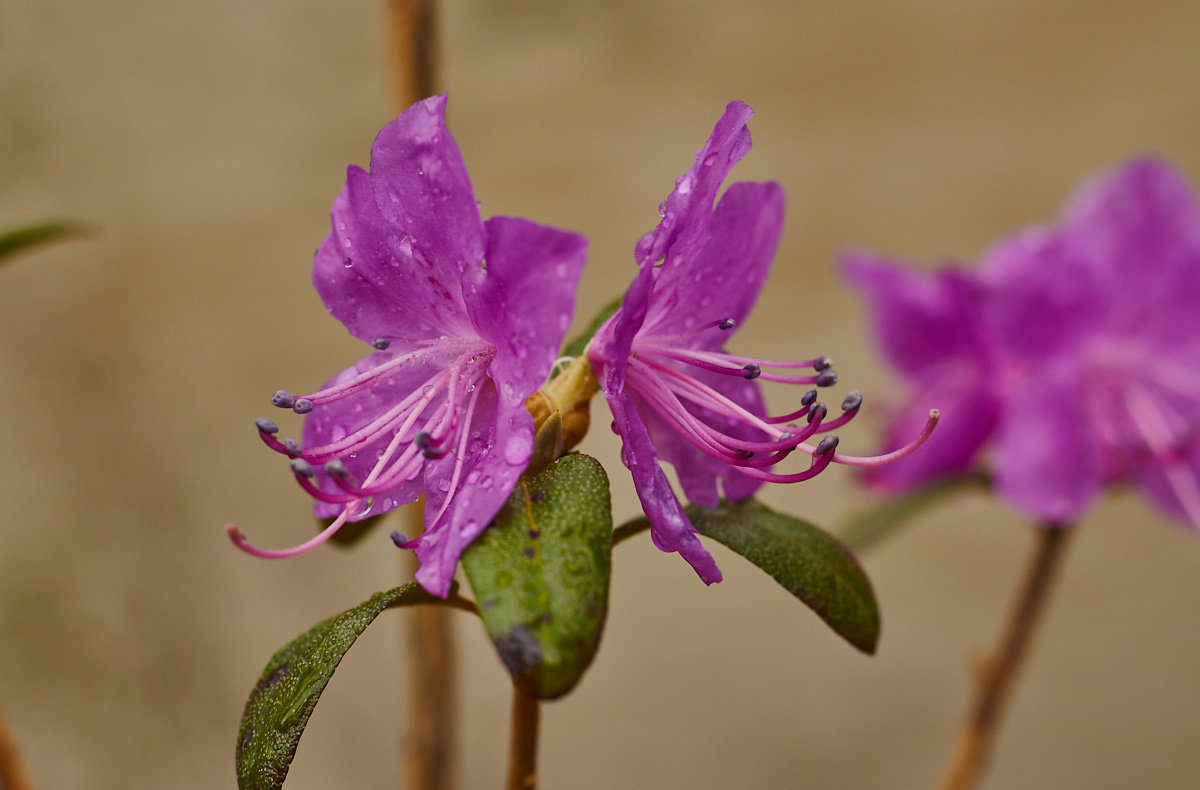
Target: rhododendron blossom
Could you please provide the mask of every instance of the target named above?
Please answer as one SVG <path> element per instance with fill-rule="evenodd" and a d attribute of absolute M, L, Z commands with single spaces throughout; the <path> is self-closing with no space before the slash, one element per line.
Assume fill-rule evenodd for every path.
<path fill-rule="evenodd" d="M 529 462 L 534 444 L 534 423 L 524 404 L 549 374 L 574 308 L 574 293 L 587 250 L 583 237 L 516 218 L 495 217 L 483 222 L 457 145 L 444 126 L 444 95 L 416 104 L 382 129 L 372 148 L 370 172 L 352 166 L 332 209 L 332 230 L 316 253 L 312 281 L 330 313 L 376 350 L 310 394 L 275 393 L 274 404 L 307 415 L 301 442 L 278 440 L 276 424 L 259 419 L 259 433 L 268 446 L 288 456 L 297 481 L 316 501 L 316 515 L 334 520 L 321 534 L 294 548 L 275 551 L 250 546 L 231 525 L 230 536 L 249 553 L 270 558 L 293 556 L 320 544 L 347 522 L 388 511 L 425 493 L 425 530 L 415 541 L 396 540 L 415 549 L 421 565 L 416 577 L 429 592 L 445 597 L 461 553 L 499 511 Z"/>

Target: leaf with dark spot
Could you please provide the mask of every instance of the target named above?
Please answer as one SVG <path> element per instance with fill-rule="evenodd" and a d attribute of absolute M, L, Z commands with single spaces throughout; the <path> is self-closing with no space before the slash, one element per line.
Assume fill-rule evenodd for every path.
<path fill-rule="evenodd" d="M 572 453 L 556 460 L 541 472 L 524 475 L 492 526 L 477 538 L 461 556 L 461 564 L 479 601 L 483 622 L 503 662 L 517 684 L 531 696 L 549 700 L 567 693 L 579 681 L 595 654 L 605 621 L 609 585 L 612 529 L 608 479 L 600 464 L 588 456 Z"/>
<path fill-rule="evenodd" d="M 241 722 L 236 751 L 236 767 L 239 790 L 278 790 L 283 783 L 308 720 L 321 694 L 345 654 L 365 629 L 387 607 L 425 603 L 443 603 L 414 582 L 373 596 L 362 604 L 320 623 L 279 650 L 268 663 L 247 701 Z M 457 594 L 452 586 L 450 596 Z"/>

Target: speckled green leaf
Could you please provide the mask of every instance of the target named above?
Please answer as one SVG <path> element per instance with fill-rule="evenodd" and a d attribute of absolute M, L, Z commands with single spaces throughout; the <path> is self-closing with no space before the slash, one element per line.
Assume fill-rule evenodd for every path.
<path fill-rule="evenodd" d="M 414 582 L 373 596 L 362 604 L 320 623 L 282 648 L 272 657 L 246 703 L 240 728 L 236 751 L 236 767 L 239 790 L 276 790 L 282 786 L 295 753 L 300 738 L 321 694 L 345 654 L 365 629 L 384 609 L 393 606 L 440 602 Z"/>
<path fill-rule="evenodd" d="M 40 223 L 0 230 L 0 259 L 45 243 L 66 237 L 82 235 L 88 231 L 88 226 L 77 223 L 58 221 Z"/>
<path fill-rule="evenodd" d="M 933 482 L 875 506 L 861 510 L 851 517 L 839 534 L 840 539 L 855 551 L 862 551 L 906 524 L 914 517 L 958 492 L 973 489 L 985 490 L 990 484 L 989 476 L 976 472 L 949 477 Z"/>
<path fill-rule="evenodd" d="M 754 499 L 735 504 L 725 503 L 714 509 L 687 507 L 688 516 L 701 534 L 722 543 L 766 572 L 809 607 L 837 633 L 862 652 L 874 653 L 880 632 L 880 615 L 870 582 L 852 553 L 834 537 L 813 525 L 794 517 L 774 512 Z"/>
<path fill-rule="evenodd" d="M 596 332 L 620 307 L 623 297 L 617 297 L 603 308 L 594 318 L 586 330 L 569 342 L 564 348 L 562 354 L 566 357 L 577 357 L 583 354 L 588 344 Z"/>
<path fill-rule="evenodd" d="M 543 699 L 557 698 L 574 688 L 594 656 L 605 622 L 611 564 L 612 528 L 608 479 L 599 463 L 586 455 L 573 454 L 557 459 L 541 472 L 524 476 L 493 523 L 462 555 L 461 563 L 473 588 L 480 614 L 502 660 L 517 684 L 532 696 Z"/>

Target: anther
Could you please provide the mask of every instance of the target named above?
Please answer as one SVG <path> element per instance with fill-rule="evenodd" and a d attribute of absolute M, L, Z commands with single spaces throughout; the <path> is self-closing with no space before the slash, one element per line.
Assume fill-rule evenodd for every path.
<path fill-rule="evenodd" d="M 290 466 L 293 472 L 304 477 L 309 478 L 314 477 L 314 472 L 310 464 L 302 458 L 295 458 L 290 462 Z"/>
<path fill-rule="evenodd" d="M 375 338 L 371 343 L 371 345 L 378 350 L 385 350 L 391 345 L 391 341 L 383 337 Z"/>
<path fill-rule="evenodd" d="M 839 438 L 835 435 L 823 438 L 816 448 L 816 455 L 823 455 L 832 452 L 837 446 L 839 442 Z"/>
<path fill-rule="evenodd" d="M 743 368 L 743 377 L 748 380 L 754 379 L 760 376 L 761 372 L 761 368 L 755 364 L 751 363 L 745 365 Z"/>
<path fill-rule="evenodd" d="M 271 399 L 272 404 L 280 408 L 292 408 L 295 402 L 295 398 L 291 394 L 285 390 L 278 390 L 273 395 Z"/>
<path fill-rule="evenodd" d="M 283 442 L 286 453 L 293 458 L 297 458 L 301 455 L 302 451 L 300 444 L 294 438 L 288 438 Z"/>
<path fill-rule="evenodd" d="M 273 422 L 264 418 L 256 418 L 255 423 L 257 428 L 260 433 L 269 434 L 277 434 L 280 428 Z"/>
<path fill-rule="evenodd" d="M 435 446 L 432 435 L 426 431 L 419 431 L 414 437 L 414 443 L 426 459 L 435 460 L 444 457 L 446 450 Z"/>
<path fill-rule="evenodd" d="M 725 318 L 718 323 L 718 328 L 724 331 L 727 331 L 734 328 L 736 325 L 735 319 L 731 318 Z"/>
<path fill-rule="evenodd" d="M 296 414 L 306 414 L 312 411 L 315 406 L 311 400 L 304 398 L 294 399 L 294 402 L 291 407 Z"/>
<path fill-rule="evenodd" d="M 827 356 L 821 356 L 814 361 L 813 365 L 813 369 L 819 372 L 830 368 L 834 364 L 832 359 Z"/>
<path fill-rule="evenodd" d="M 860 391 L 855 390 L 848 393 L 842 402 L 841 407 L 843 411 L 848 411 L 857 409 L 862 405 L 863 397 Z"/>
<path fill-rule="evenodd" d="M 328 462 L 323 466 L 326 473 L 332 476 L 345 477 L 349 474 L 344 464 L 341 460 L 335 459 Z"/>
<path fill-rule="evenodd" d="M 807 417 L 808 424 L 818 423 L 826 417 L 827 413 L 827 409 L 822 403 L 814 403 L 810 408 Z"/>
<path fill-rule="evenodd" d="M 806 407 L 809 406 L 816 401 L 818 394 L 817 390 L 813 389 L 806 392 L 801 399 L 801 405 Z"/>
<path fill-rule="evenodd" d="M 826 368 L 819 373 L 815 382 L 818 387 L 826 387 L 831 386 L 838 381 L 838 374 L 831 368 Z"/>

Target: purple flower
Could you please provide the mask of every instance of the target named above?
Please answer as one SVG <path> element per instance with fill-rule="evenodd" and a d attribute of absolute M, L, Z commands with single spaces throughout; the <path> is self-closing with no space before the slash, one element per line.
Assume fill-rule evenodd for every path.
<path fill-rule="evenodd" d="M 758 382 L 824 387 L 838 380 L 826 356 L 802 361 L 772 361 L 734 355 L 723 350 L 727 338 L 750 311 L 766 278 L 782 229 L 784 200 L 779 184 L 742 182 L 730 185 L 714 208 L 715 197 L 727 173 L 752 147 L 746 124 L 753 113 L 745 104 L 731 102 L 695 161 L 660 208 L 662 218 L 656 229 L 641 239 L 634 252 L 640 269 L 616 314 L 596 332 L 587 354 L 614 416 L 613 428 L 623 441 L 622 459 L 629 469 L 659 549 L 679 552 L 708 584 L 721 580 L 721 572 L 698 538 L 658 461 L 672 463 L 688 500 L 703 507 L 717 507 L 721 494 L 733 501 L 749 498 L 763 482 L 797 482 L 814 476 L 831 463 L 872 464 L 884 459 L 864 459 L 835 455 L 836 437 L 827 435 L 814 448 L 805 441 L 846 424 L 857 412 L 862 398 L 855 392 L 844 398 L 841 414 L 829 420 L 814 388 L 799 398 L 799 409 L 780 416 L 768 416 Z M 777 474 L 769 469 L 796 449 L 813 456 L 810 467 L 795 474 Z M 765 369 L 806 370 L 810 373 L 777 373 Z"/>
<path fill-rule="evenodd" d="M 532 456 L 534 425 L 524 402 L 548 376 L 572 312 L 575 289 L 587 250 L 584 237 L 514 218 L 495 217 L 483 222 L 459 150 L 444 124 L 445 95 L 419 102 L 383 128 L 372 146 L 371 173 L 351 165 L 345 185 L 332 206 L 332 230 L 316 253 L 312 281 L 330 313 L 376 351 L 330 380 L 318 391 L 297 397 L 280 390 L 273 399 L 275 405 L 306 414 L 302 444 L 276 439 L 277 426 L 259 419 L 259 434 L 270 447 L 288 455 L 298 483 L 317 500 L 316 514 L 334 522 L 315 538 L 291 549 L 272 551 L 252 547 L 231 527 L 235 542 L 250 553 L 271 558 L 292 556 L 320 544 L 347 522 L 382 513 L 425 494 L 425 531 L 413 542 L 396 541 L 415 548 L 421 564 L 416 577 L 429 592 L 445 596 L 461 553 L 500 509 Z"/>
<path fill-rule="evenodd" d="M 889 467 L 871 470 L 870 481 L 885 490 L 901 490 L 973 467 L 990 439 L 996 489 L 1014 507 L 1048 524 L 1068 523 L 1081 515 L 1106 483 L 1134 482 L 1168 513 L 1200 527 L 1200 290 L 1200 210 L 1185 180 L 1166 163 L 1141 159 L 1088 181 L 1068 204 L 1058 225 L 1029 228 L 991 247 L 974 273 L 951 268 L 927 275 L 861 252 L 844 259 L 844 271 L 871 303 L 875 332 L 886 357 L 906 378 L 918 401 L 939 400 L 947 417 L 926 450 Z M 913 422 L 912 408 L 903 407 L 891 425 L 889 444 Z"/>

